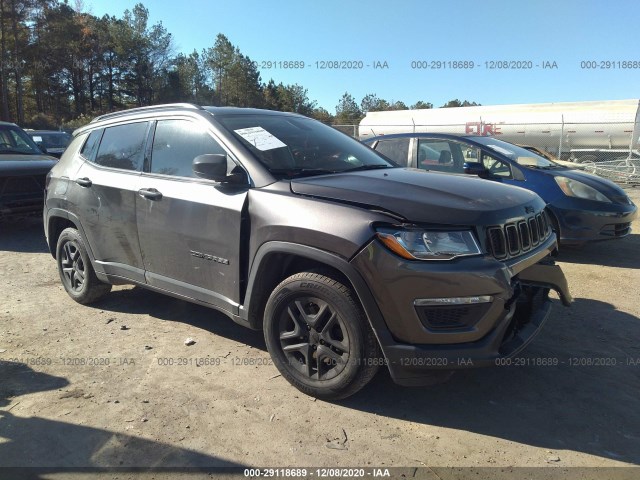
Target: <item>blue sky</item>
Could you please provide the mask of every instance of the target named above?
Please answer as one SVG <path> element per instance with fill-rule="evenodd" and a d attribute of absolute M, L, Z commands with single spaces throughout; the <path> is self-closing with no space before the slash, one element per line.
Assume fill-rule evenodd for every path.
<path fill-rule="evenodd" d="M 636 0 L 475 0 L 374 0 L 360 1 L 338 0 L 182 0 L 147 0 L 142 2 L 149 10 L 151 24 L 161 21 L 173 36 L 176 52 L 189 52 L 213 46 L 217 33 L 222 33 L 247 56 L 258 62 L 305 61 L 305 69 L 260 68 L 262 80 L 299 84 L 307 88 L 309 97 L 332 113 L 344 91 L 352 94 L 358 102 L 369 92 L 389 101 L 402 100 L 408 105 L 422 99 L 438 106 L 453 98 L 466 99 L 486 105 L 497 104 L 626 99 L 640 97 L 640 3 Z M 131 9 L 137 2 L 121 0 L 84 0 L 85 9 L 95 15 L 109 14 L 121 17 L 125 9 Z M 365 68 L 352 70 L 319 69 L 315 62 L 361 61 Z M 531 62 L 532 69 L 491 69 L 486 62 Z M 474 69 L 451 69 L 452 61 L 474 61 Z M 424 69 L 412 68 L 412 61 L 426 61 L 429 65 L 447 68 Z M 583 68 L 582 61 L 593 61 L 599 68 Z M 374 62 L 387 63 L 388 69 L 373 69 Z M 635 62 L 635 68 L 621 68 L 624 61 Z M 556 69 L 544 69 L 545 62 L 558 64 Z"/>

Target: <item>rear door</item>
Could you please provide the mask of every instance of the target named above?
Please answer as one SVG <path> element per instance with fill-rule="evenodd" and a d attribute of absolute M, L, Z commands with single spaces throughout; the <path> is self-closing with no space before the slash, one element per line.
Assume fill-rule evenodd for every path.
<path fill-rule="evenodd" d="M 102 265 L 106 273 L 144 282 L 144 270 L 138 240 L 135 209 L 138 179 L 143 165 L 145 144 L 148 136 L 149 122 L 141 121 L 91 131 L 80 153 L 86 160 L 72 179 L 69 195 L 69 202 L 73 204 L 78 213 L 82 227 L 96 261 Z"/>
<path fill-rule="evenodd" d="M 399 165 L 405 167 L 411 166 L 410 143 L 411 138 L 392 138 L 388 139 L 382 139 L 377 141 L 373 149 L 395 162 Z"/>
<path fill-rule="evenodd" d="M 472 147 L 468 144 L 447 139 L 437 138 L 418 138 L 417 139 L 417 159 L 416 168 L 449 173 L 464 173 L 463 165 L 466 160 L 477 161 L 469 156 L 475 155 L 471 151 Z"/>
<path fill-rule="evenodd" d="M 215 305 L 237 314 L 240 286 L 240 255 L 242 215 L 249 186 L 227 186 L 208 180 L 195 177 L 192 168 L 193 158 L 203 154 L 227 154 L 229 161 L 228 172 L 237 165 L 204 122 L 189 118 L 169 118 L 156 121 L 152 135 L 153 140 L 148 155 L 149 162 L 139 180 L 135 202 L 137 213 L 138 232 L 147 284 Z"/>

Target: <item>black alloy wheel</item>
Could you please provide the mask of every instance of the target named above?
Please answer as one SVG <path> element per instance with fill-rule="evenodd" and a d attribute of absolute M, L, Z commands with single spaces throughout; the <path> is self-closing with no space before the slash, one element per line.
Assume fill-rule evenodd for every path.
<path fill-rule="evenodd" d="M 89 304 L 99 299 L 111 290 L 111 285 L 100 281 L 97 277 L 93 268 L 82 238 L 76 229 L 71 227 L 63 230 L 58 238 L 56 249 L 56 257 L 59 274 L 63 285 L 69 296 L 78 303 Z"/>
<path fill-rule="evenodd" d="M 332 277 L 330 273 L 302 272 L 286 278 L 272 292 L 267 302 L 264 317 L 264 328 L 266 344 L 274 363 L 284 378 L 301 391 L 309 395 L 328 400 L 338 400 L 354 394 L 370 381 L 384 361 L 376 338 L 357 298 L 348 286 Z"/>
<path fill-rule="evenodd" d="M 288 363 L 303 375 L 313 380 L 328 380 L 337 376 L 345 369 L 350 357 L 350 343 L 348 330 L 345 325 L 345 321 L 330 304 L 320 298 L 309 296 L 302 296 L 291 301 L 286 309 L 282 309 L 278 324 L 278 330 L 281 347 L 286 356 Z"/>
<path fill-rule="evenodd" d="M 71 239 L 63 243 L 61 251 L 62 255 L 60 261 L 63 275 L 62 279 L 66 289 L 71 290 L 78 293 L 81 292 L 84 285 L 86 274 L 84 262 L 80 253 L 78 244 L 75 240 Z"/>

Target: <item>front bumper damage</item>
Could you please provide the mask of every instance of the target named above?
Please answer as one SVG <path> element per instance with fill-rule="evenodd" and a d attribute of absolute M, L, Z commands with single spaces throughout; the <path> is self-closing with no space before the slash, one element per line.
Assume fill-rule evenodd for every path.
<path fill-rule="evenodd" d="M 395 382 L 402 385 L 421 385 L 433 383 L 434 376 L 453 370 L 497 365 L 501 359 L 515 356 L 533 340 L 547 319 L 551 310 L 550 290 L 556 291 L 563 305 L 568 306 L 572 300 L 563 272 L 548 256 L 555 248 L 555 238 L 533 255 L 509 265 L 489 259 L 463 260 L 449 266 L 438 265 L 435 271 L 423 262 L 410 265 L 389 253 L 381 246 L 369 246 L 366 252 L 366 261 L 376 265 L 366 273 L 398 271 L 398 275 L 383 276 L 370 284 L 386 325 L 372 325 L 379 339 L 386 363 Z M 439 317 L 458 320 L 457 324 L 452 322 L 449 329 L 427 324 L 420 310 L 408 299 L 423 297 L 445 297 L 460 299 L 469 298 L 491 303 L 475 305 L 475 310 L 466 308 L 465 312 L 475 312 L 479 318 L 469 320 L 462 314 L 447 312 Z M 460 311 L 469 305 L 458 308 L 447 305 L 443 307 L 430 307 Z M 362 268 L 365 259 L 361 257 L 354 262 Z M 408 268 L 413 275 L 407 275 Z"/>

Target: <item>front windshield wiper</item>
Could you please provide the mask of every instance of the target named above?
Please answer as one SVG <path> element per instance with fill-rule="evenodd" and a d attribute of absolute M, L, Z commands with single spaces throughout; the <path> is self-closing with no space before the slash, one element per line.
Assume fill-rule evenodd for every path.
<path fill-rule="evenodd" d="M 559 165 L 548 165 L 546 166 L 531 166 L 532 168 L 544 170 L 548 170 L 560 168 L 565 168 Z"/>
<path fill-rule="evenodd" d="M 370 170 L 384 168 L 391 168 L 391 165 L 383 164 L 374 164 L 370 165 L 363 165 L 356 167 L 343 170 L 315 168 L 301 168 L 279 169 L 268 169 L 273 174 L 278 175 L 282 175 L 289 178 L 320 175 L 341 173 L 359 171 Z"/>
<path fill-rule="evenodd" d="M 344 170 L 342 171 L 345 172 L 349 172 L 362 171 L 379 169 L 386 168 L 390 168 L 394 167 L 392 165 L 384 164 L 372 164 L 368 165 L 363 165 L 356 167 Z"/>
<path fill-rule="evenodd" d="M 268 170 L 273 174 L 278 175 L 283 175 L 289 178 L 298 177 L 320 175 L 337 173 L 340 171 L 328 169 L 314 168 L 300 168 L 278 169 L 272 169 L 274 168 Z"/>

